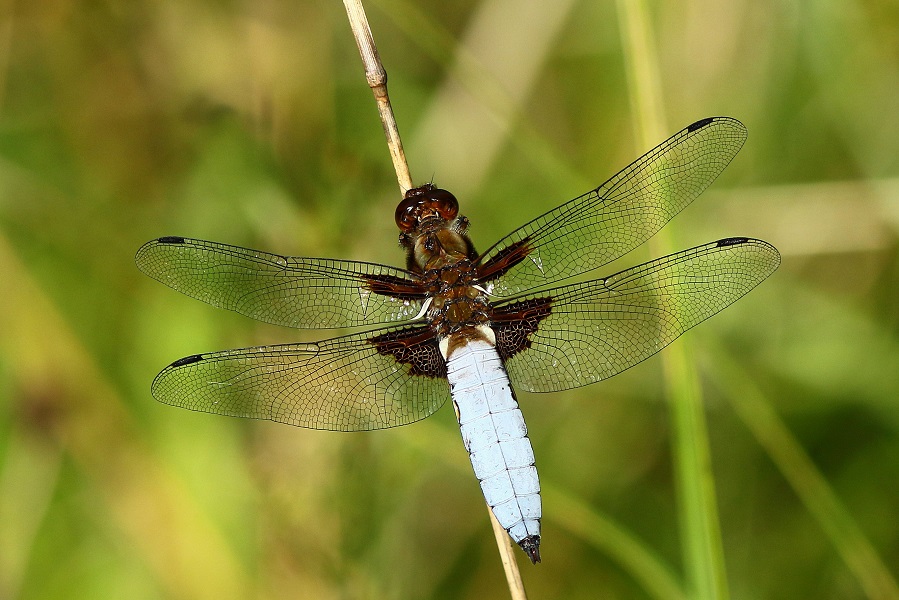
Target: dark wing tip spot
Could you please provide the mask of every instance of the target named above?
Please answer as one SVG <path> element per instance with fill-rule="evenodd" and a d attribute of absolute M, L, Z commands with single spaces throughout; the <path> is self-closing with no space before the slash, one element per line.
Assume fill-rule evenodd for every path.
<path fill-rule="evenodd" d="M 722 247 L 743 244 L 749 241 L 749 238 L 745 237 L 733 237 L 722 239 L 717 241 L 717 247 Z"/>
<path fill-rule="evenodd" d="M 714 121 L 716 117 L 708 117 L 695 122 L 686 128 L 687 132 L 692 132 L 702 128 L 708 125 Z"/>
<path fill-rule="evenodd" d="M 196 354 L 194 355 L 188 356 L 175 361 L 170 366 L 170 368 L 180 367 L 198 362 L 204 359 L 202 354 Z"/>
<path fill-rule="evenodd" d="M 157 242 L 163 244 L 185 244 L 185 238 L 177 236 L 166 236 L 164 237 L 157 238 Z"/>

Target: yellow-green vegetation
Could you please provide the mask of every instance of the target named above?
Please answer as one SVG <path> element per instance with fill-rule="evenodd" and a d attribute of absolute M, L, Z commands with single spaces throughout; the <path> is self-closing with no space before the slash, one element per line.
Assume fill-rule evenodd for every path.
<path fill-rule="evenodd" d="M 340 2 L 119 1 L 81 2 L 0 2 L 0 599 L 501 598 L 508 594 L 482 498 L 449 407 L 421 423 L 382 432 L 339 434 L 176 410 L 153 401 L 148 386 L 161 367 L 189 354 L 258 344 L 315 340 L 333 335 L 265 326 L 185 297 L 140 274 L 132 259 L 141 243 L 166 234 L 204 238 L 286 254 L 356 259 L 402 265 L 392 213 L 400 197 L 376 112 Z M 456 193 L 480 250 L 531 218 L 597 185 L 671 133 L 704 116 L 732 115 L 748 126 L 749 140 L 721 179 L 672 222 L 665 237 L 596 272 L 603 276 L 666 252 L 734 235 L 764 238 L 782 251 L 782 268 L 747 297 L 687 334 L 687 344 L 596 385 L 558 394 L 520 394 L 544 487 L 543 563 L 534 568 L 518 555 L 531 598 L 741 598 L 899 599 L 899 158 L 899 12 L 894 3 L 663 2 L 463 2 L 373 0 L 367 5 L 415 183 L 432 181 Z"/>

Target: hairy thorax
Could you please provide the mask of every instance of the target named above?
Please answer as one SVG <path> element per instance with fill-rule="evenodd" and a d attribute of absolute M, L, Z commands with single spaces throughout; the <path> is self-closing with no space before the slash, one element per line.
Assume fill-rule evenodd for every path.
<path fill-rule="evenodd" d="M 481 287 L 475 284 L 476 268 L 468 258 L 457 258 L 453 260 L 440 259 L 441 267 L 424 271 L 425 277 L 433 293 L 426 315 L 440 338 L 458 333 L 467 328 L 473 328 L 487 323 L 489 319 L 489 307 L 486 293 Z"/>
<path fill-rule="evenodd" d="M 464 338 L 474 336 L 478 327 L 489 322 L 489 308 L 486 291 L 475 283 L 478 273 L 474 260 L 478 257 L 467 234 L 468 220 L 458 214 L 455 198 L 448 192 L 424 185 L 410 194 L 397 210 L 397 221 L 401 229 L 400 243 L 407 249 L 407 267 L 420 275 L 431 294 L 426 316 L 440 339 L 458 333 Z"/>

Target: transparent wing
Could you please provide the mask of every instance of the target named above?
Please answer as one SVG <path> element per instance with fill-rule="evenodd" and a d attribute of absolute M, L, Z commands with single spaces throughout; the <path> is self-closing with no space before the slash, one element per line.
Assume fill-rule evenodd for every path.
<path fill-rule="evenodd" d="M 342 431 L 370 430 L 404 425 L 427 417 L 440 408 L 449 396 L 449 387 L 445 377 L 435 375 L 445 372 L 433 336 L 421 335 L 416 328 L 395 328 L 331 339 L 319 343 L 266 346 L 194 355 L 177 361 L 162 371 L 153 382 L 152 394 L 160 402 L 193 410 L 226 415 L 270 420 L 308 428 Z M 404 357 L 408 362 L 397 361 L 397 355 Z M 400 351 L 390 342 L 398 342 Z"/>
<path fill-rule="evenodd" d="M 416 276 L 408 271 L 371 263 L 312 258 L 288 257 L 219 243 L 179 237 L 165 237 L 149 242 L 140 248 L 135 258 L 138 267 L 147 275 L 187 295 L 218 307 L 229 309 L 261 321 L 296 328 L 333 328 L 383 324 L 411 319 L 420 312 L 422 299 L 402 299 L 372 292 L 369 282 L 373 279 L 385 284 L 409 288 L 417 286 Z"/>
<path fill-rule="evenodd" d="M 506 305 L 551 298 L 550 313 L 537 324 L 536 331 L 530 335 L 530 346 L 506 360 L 506 367 L 514 385 L 528 391 L 541 392 L 564 390 L 592 383 L 612 376 L 650 357 L 686 331 L 739 299 L 775 271 L 780 263 L 780 255 L 774 247 L 763 241 L 747 238 L 729 238 L 670 255 L 602 279 L 558 288 L 510 301 Z"/>
<path fill-rule="evenodd" d="M 508 297 L 586 272 L 608 263 L 638 246 L 654 234 L 712 183 L 739 151 L 746 138 L 746 129 L 739 121 L 726 117 L 714 117 L 699 121 L 682 130 L 631 164 L 598 188 L 566 203 L 532 221 L 505 237 L 481 257 L 481 265 L 500 260 L 504 252 L 516 248 L 528 255 L 494 282 L 491 292 L 495 297 Z"/>

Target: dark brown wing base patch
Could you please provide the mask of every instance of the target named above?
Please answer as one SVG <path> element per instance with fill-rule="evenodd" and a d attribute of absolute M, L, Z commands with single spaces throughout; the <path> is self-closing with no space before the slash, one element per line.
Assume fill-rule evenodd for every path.
<path fill-rule="evenodd" d="M 488 261 L 478 267 L 478 279 L 481 284 L 488 282 L 497 278 L 504 274 L 510 269 L 521 262 L 532 250 L 529 237 L 526 237 L 516 242 L 511 244 L 500 251 Z"/>
<path fill-rule="evenodd" d="M 537 331 L 540 321 L 547 317 L 551 313 L 552 297 L 536 298 L 495 308 L 491 315 L 491 324 L 496 337 L 496 348 L 501 358 L 505 361 L 519 352 L 530 347 L 530 336 Z"/>
<path fill-rule="evenodd" d="M 392 356 L 399 363 L 410 366 L 409 374 L 415 376 L 422 376 L 432 378 L 446 378 L 446 365 L 440 353 L 437 339 L 431 327 L 415 327 L 407 329 L 390 332 L 367 340 L 374 345 L 380 354 Z"/>
<path fill-rule="evenodd" d="M 381 295 L 393 297 L 399 300 L 418 300 L 427 298 L 429 294 L 428 290 L 419 282 L 390 275 L 380 274 L 368 275 L 364 277 L 365 284 L 371 292 Z"/>

